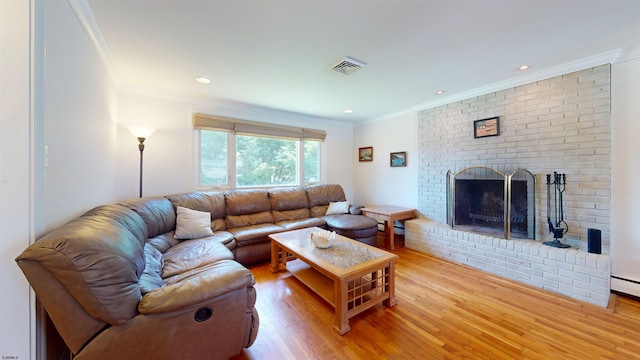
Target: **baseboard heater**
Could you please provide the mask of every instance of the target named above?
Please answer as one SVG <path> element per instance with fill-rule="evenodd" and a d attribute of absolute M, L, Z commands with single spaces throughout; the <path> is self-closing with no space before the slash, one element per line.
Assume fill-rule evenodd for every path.
<path fill-rule="evenodd" d="M 637 297 L 640 297 L 640 281 L 624 278 L 619 276 L 611 275 L 611 290 L 614 291 L 630 295 Z"/>

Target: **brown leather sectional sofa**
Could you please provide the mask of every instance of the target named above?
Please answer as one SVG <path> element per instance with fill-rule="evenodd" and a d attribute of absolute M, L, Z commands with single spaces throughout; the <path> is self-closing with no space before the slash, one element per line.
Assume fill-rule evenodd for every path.
<path fill-rule="evenodd" d="M 360 215 L 346 214 L 324 215 L 330 203 L 346 201 L 341 185 L 316 185 L 306 187 L 290 187 L 265 190 L 238 190 L 223 192 L 197 192 L 131 200 L 112 205 L 99 206 L 47 234 L 26 249 L 16 260 L 73 355 L 77 359 L 177 359 L 228 359 L 253 343 L 257 335 L 259 320 L 254 306 L 256 299 L 253 274 L 243 265 L 270 260 L 269 234 L 312 226 L 319 226 L 374 245 L 378 222 Z M 175 238 L 180 222 L 179 207 L 209 213 L 212 235 L 179 240 Z"/>

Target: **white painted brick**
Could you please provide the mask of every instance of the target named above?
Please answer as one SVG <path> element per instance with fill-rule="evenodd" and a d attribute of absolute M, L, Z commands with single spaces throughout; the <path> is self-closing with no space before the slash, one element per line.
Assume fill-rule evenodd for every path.
<path fill-rule="evenodd" d="M 536 278 L 532 277 L 532 281 L 539 284 L 541 286 L 545 289 L 555 291 L 559 289 L 559 283 L 554 281 L 547 278 Z"/>
<path fill-rule="evenodd" d="M 532 269 L 539 270 L 543 272 L 544 273 L 558 274 L 560 269 L 556 268 L 550 267 L 548 265 L 536 263 L 532 263 L 531 266 Z"/>
<path fill-rule="evenodd" d="M 600 306 L 605 307 L 608 305 L 610 296 L 610 292 L 605 294 L 592 294 L 591 299 L 593 301 L 585 300 Z"/>
<path fill-rule="evenodd" d="M 530 255 L 539 255 L 539 252 L 542 246 L 543 246 L 542 244 L 538 244 L 538 246 L 533 246 L 533 244 L 530 248 Z"/>
<path fill-rule="evenodd" d="M 452 249 L 447 241 L 468 247 L 456 247 L 456 251 L 463 252 L 483 270 L 488 271 L 604 306 L 608 300 L 610 268 L 608 254 L 610 243 L 611 150 L 610 117 L 610 65 L 604 65 L 492 93 L 417 112 L 419 123 L 419 192 L 418 206 L 420 215 L 435 220 L 427 225 L 421 224 L 419 232 L 406 231 L 406 247 Z M 570 230 L 562 240 L 574 248 L 566 250 L 552 249 L 537 241 L 507 241 L 477 234 L 459 235 L 457 230 L 435 225 L 446 221 L 445 175 L 448 170 L 456 171 L 472 165 L 490 166 L 508 173 L 515 168 L 526 168 L 538 177 L 537 192 L 537 218 L 543 220 L 536 227 L 540 238 L 549 239 L 544 221 L 546 217 L 544 175 L 555 170 L 566 173 L 570 183 L 565 194 L 565 214 Z M 481 117 L 500 116 L 502 134 L 498 137 L 475 139 L 469 136 L 473 121 Z M 586 232 L 589 227 L 601 228 L 603 232 L 603 255 L 586 256 Z M 575 290 L 548 283 L 538 275 L 547 273 L 574 281 Z M 584 284 L 587 278 L 595 296 L 585 294 Z M 531 268 L 520 266 L 516 270 L 511 267 L 524 261 L 531 261 Z M 437 256 L 451 256 L 450 250 L 440 250 Z M 522 269 L 529 269 L 531 280 L 519 276 L 527 273 Z"/>
<path fill-rule="evenodd" d="M 610 271 L 610 268 L 609 255 L 603 254 L 597 257 L 597 267 L 595 267 L 599 270 L 606 271 Z"/>
<path fill-rule="evenodd" d="M 505 255 L 503 255 L 493 252 L 486 252 L 485 255 L 487 258 L 494 259 L 496 261 L 503 261 L 503 263 L 507 259 Z"/>
<path fill-rule="evenodd" d="M 581 266 L 586 266 L 586 257 L 587 253 L 583 252 L 580 252 L 576 254 L 576 259 L 575 264 Z"/>
<path fill-rule="evenodd" d="M 515 270 L 511 270 L 511 269 L 507 271 L 507 275 L 511 275 L 514 279 L 519 280 L 529 280 L 531 279 L 531 275 Z"/>
<path fill-rule="evenodd" d="M 558 274 L 568 279 L 570 279 L 577 283 L 581 282 L 587 285 L 591 285 L 591 276 L 584 274 L 578 273 L 574 271 L 564 270 L 560 269 Z"/>
<path fill-rule="evenodd" d="M 544 264 L 551 267 L 564 270 L 570 270 L 574 269 L 574 268 L 573 264 L 569 264 L 565 262 L 551 259 L 544 259 Z"/>
<path fill-rule="evenodd" d="M 525 254 L 524 253 L 520 253 L 516 255 L 518 258 L 526 261 L 530 264 L 534 263 L 543 264 L 544 260 L 544 259 L 538 256 Z"/>
<path fill-rule="evenodd" d="M 518 265 L 518 267 L 531 267 L 531 262 L 526 260 L 512 257 L 508 257 L 507 259 L 508 263 Z"/>
<path fill-rule="evenodd" d="M 531 268 L 530 263 L 529 266 L 524 266 L 518 267 L 518 271 L 525 273 L 531 276 L 536 276 L 534 277 L 542 278 L 543 277 L 543 273 L 542 271 Z"/>
<path fill-rule="evenodd" d="M 589 268 L 575 265 L 577 266 L 574 266 L 574 271 L 581 274 L 585 274 L 596 278 L 605 279 L 609 277 L 609 276 L 608 272 L 603 271 Z"/>
<path fill-rule="evenodd" d="M 573 280 L 569 278 L 562 276 L 559 274 L 554 274 L 546 272 L 543 276 L 544 279 L 550 280 L 558 283 L 559 284 L 571 285 L 573 284 Z"/>
<path fill-rule="evenodd" d="M 596 254 L 588 253 L 586 259 L 586 266 L 589 268 L 593 269 L 597 269 L 597 260 L 598 256 Z"/>

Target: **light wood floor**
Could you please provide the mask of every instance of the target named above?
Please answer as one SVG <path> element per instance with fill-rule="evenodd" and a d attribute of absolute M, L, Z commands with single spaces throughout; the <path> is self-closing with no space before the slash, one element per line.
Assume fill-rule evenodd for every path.
<path fill-rule="evenodd" d="M 603 308 L 485 273 L 481 271 L 436 259 L 405 248 L 401 245 L 394 251 L 400 258 L 397 264 L 396 283 L 397 306 L 390 308 L 379 305 L 349 320 L 352 330 L 342 337 L 333 330 L 333 308 L 287 273 L 271 274 L 267 263 L 250 267 L 257 281 L 257 308 L 260 318 L 260 328 L 255 344 L 234 359 L 556 359 L 640 359 L 640 302 L 625 297 L 612 295 L 612 301 L 608 309 Z"/>

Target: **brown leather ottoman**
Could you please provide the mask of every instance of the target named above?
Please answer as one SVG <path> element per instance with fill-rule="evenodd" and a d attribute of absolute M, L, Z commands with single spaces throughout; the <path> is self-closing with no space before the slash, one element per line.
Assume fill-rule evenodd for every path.
<path fill-rule="evenodd" d="M 333 231 L 341 235 L 367 244 L 373 246 L 377 246 L 377 241 L 378 221 L 362 215 L 340 214 L 338 215 L 331 215 L 325 216 L 328 230 Z"/>

